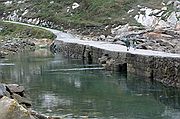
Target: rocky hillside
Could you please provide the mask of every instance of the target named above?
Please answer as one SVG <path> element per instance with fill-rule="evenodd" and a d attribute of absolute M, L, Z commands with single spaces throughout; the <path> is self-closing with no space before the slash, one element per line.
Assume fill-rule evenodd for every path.
<path fill-rule="evenodd" d="M 90 40 L 103 41 L 125 45 L 124 41 L 127 40 L 133 41 L 131 40 L 135 39 L 137 40 L 136 48 L 161 51 L 173 53 L 180 53 L 180 40 L 179 42 L 180 34 L 180 1 L 178 0 L 113 0 L 37 0 L 0 0 L 0 13 L 1 19 L 11 20 L 16 21 L 24 22 L 57 29 L 64 30 L 70 29 L 74 32 L 81 35 L 83 40 Z"/>
<path fill-rule="evenodd" d="M 116 23 L 117 24 L 125 24 L 129 22 L 134 23 L 136 23 L 132 15 L 128 15 L 127 12 L 132 9 L 136 9 L 137 12 L 138 8 L 137 5 L 142 6 L 146 6 L 156 8 L 160 8 L 161 4 L 162 1 L 160 0 L 157 2 L 157 0 L 37 0 L 1 0 L 0 3 L 0 13 L 1 17 L 4 17 L 8 19 L 15 20 L 25 20 L 28 22 L 32 22 L 36 24 L 38 24 L 42 22 L 46 22 L 50 25 L 54 24 L 79 25 L 85 25 L 96 26 Z"/>

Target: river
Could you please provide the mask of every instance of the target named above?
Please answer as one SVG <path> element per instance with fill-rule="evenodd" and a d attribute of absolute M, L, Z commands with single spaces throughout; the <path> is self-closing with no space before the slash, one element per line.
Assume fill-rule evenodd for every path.
<path fill-rule="evenodd" d="M 158 83 L 154 82 L 154 83 L 146 81 L 141 77 L 139 77 L 128 74 L 116 72 L 111 72 L 103 70 L 98 64 L 87 64 L 80 60 L 67 58 L 64 57 L 60 54 L 53 54 L 46 49 L 41 49 L 33 52 L 20 53 L 20 54 L 8 57 L 5 59 L 0 59 L 0 81 L 6 83 L 17 83 L 26 87 L 26 92 L 30 97 L 33 103 L 33 109 L 41 113 L 48 115 L 54 115 L 63 116 L 68 119 L 77 118 L 82 118 L 89 117 L 87 118 L 108 119 L 180 119 L 180 90 L 165 87 Z"/>

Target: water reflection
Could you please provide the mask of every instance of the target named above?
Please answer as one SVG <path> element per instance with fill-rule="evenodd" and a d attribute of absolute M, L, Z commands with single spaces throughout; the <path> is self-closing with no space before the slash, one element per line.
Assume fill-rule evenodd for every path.
<path fill-rule="evenodd" d="M 108 72 L 103 70 L 93 70 L 100 67 L 96 64 L 84 64 L 80 60 L 76 60 L 66 59 L 59 55 L 53 55 L 46 50 L 41 50 L 31 53 L 20 54 L 12 57 L 7 60 L 1 60 L 1 63 L 16 64 L 12 66 L 0 66 L 0 72 L 1 82 L 19 83 L 25 86 L 29 93 L 32 99 L 34 107 L 37 111 L 50 115 L 66 115 L 67 118 L 75 118 L 86 116 L 93 118 L 105 118 L 140 119 L 175 119 L 179 117 L 180 109 L 180 101 L 179 100 L 180 96 L 179 90 L 165 87 L 157 83 L 152 84 L 152 83 L 143 81 L 143 78 L 125 74 Z M 84 69 L 82 70 L 73 70 L 75 69 Z"/>
<path fill-rule="evenodd" d="M 64 98 L 66 97 L 59 96 L 62 98 L 60 98 L 54 94 L 52 93 L 43 93 L 45 94 L 39 95 L 39 97 L 42 101 L 42 107 L 46 109 L 51 109 L 57 106 L 57 105 L 66 106 L 70 106 L 72 102 L 71 101 L 71 100 Z"/>

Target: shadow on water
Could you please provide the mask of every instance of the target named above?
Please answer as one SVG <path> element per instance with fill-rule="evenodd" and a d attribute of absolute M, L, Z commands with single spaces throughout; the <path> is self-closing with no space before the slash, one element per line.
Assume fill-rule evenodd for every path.
<path fill-rule="evenodd" d="M 49 52 L 45 50 L 37 51 L 32 53 L 20 54 L 7 59 L 8 60 L 2 60 L 1 63 L 13 64 L 15 65 L 4 65 L 0 66 L 0 81 L 8 83 L 16 83 L 24 85 L 28 91 L 33 103 L 33 108 L 38 111 L 48 115 L 67 115 L 67 118 L 79 118 L 82 116 L 87 116 L 93 118 L 101 118 L 140 119 L 175 119 L 180 117 L 180 103 L 179 90 L 165 87 L 158 83 L 154 82 L 153 84 L 148 81 L 144 81 L 144 78 L 131 75 L 124 72 L 113 72 L 102 70 L 93 70 L 100 67 L 98 64 L 93 64 L 83 63 L 83 61 L 75 59 L 67 59 L 60 55 L 62 54 L 54 55 Z"/>

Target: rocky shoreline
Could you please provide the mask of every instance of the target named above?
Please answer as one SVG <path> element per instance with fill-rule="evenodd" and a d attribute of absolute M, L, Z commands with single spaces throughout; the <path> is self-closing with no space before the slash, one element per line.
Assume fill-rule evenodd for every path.
<path fill-rule="evenodd" d="M 32 105 L 32 101 L 31 103 L 30 99 L 26 93 L 24 86 L 21 86 L 17 84 L 4 84 L 0 83 L 0 111 L 1 119 L 60 119 L 60 117 L 50 117 L 39 113 L 31 109 Z M 37 48 L 44 48 L 49 47 L 52 41 L 51 39 L 46 39 L 26 38 L 18 38 L 11 37 L 1 40 L 0 47 L 0 58 L 4 58 L 9 55 L 14 55 L 21 52 L 28 51 L 33 51 Z"/>
<path fill-rule="evenodd" d="M 9 38 L 5 38 L 5 39 L 1 41 L 0 46 L 0 58 L 4 58 L 5 57 L 8 55 L 16 54 L 17 53 L 27 51 L 34 51 L 36 47 L 37 48 L 42 48 L 49 47 L 50 43 L 51 45 L 52 40 L 50 39 L 44 39 L 28 38 L 15 38 L 11 37 Z"/>
<path fill-rule="evenodd" d="M 32 104 L 29 98 L 26 93 L 24 86 L 21 86 L 17 84 L 4 84 L 0 83 L 0 111 L 1 119 L 61 119 L 61 117 L 53 116 L 47 116 L 39 113 L 31 109 Z"/>

